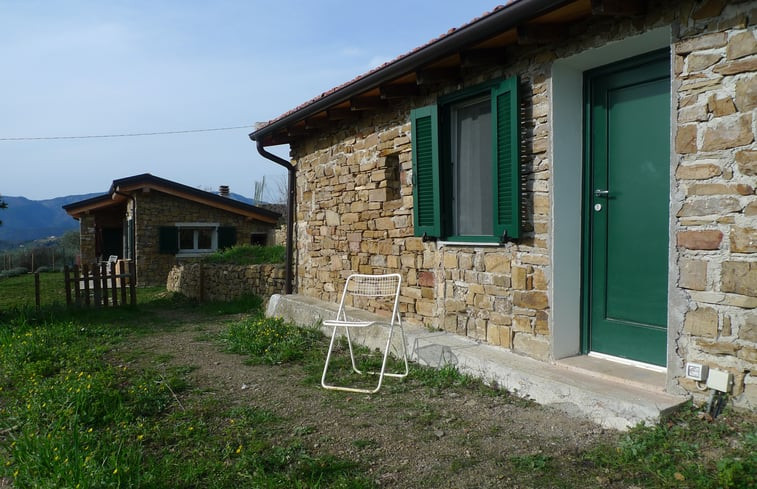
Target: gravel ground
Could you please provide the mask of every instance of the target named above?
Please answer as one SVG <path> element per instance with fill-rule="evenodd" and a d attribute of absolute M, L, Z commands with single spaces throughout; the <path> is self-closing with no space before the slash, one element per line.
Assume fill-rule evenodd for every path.
<path fill-rule="evenodd" d="M 390 385 L 396 379 L 387 379 L 381 391 L 375 395 L 353 394 L 323 390 L 316 379 L 309 377 L 301 365 L 257 366 L 245 365 L 243 356 L 223 352 L 215 336 L 225 328 L 227 320 L 188 319 L 182 326 L 136 338 L 123 345 L 119 353 L 142 352 L 145 357 L 159 358 L 168 365 L 194 367 L 189 376 L 191 395 L 213 396 L 227 406 L 246 405 L 268 410 L 287 420 L 292 427 L 276 435 L 283 444 L 295 436 L 313 453 L 328 453 L 360 462 L 380 487 L 397 488 L 580 487 L 628 487 L 620 481 L 607 480 L 580 454 L 599 443 L 613 443 L 620 434 L 583 419 L 571 417 L 560 411 L 507 395 L 486 394 L 485 389 L 450 388 L 439 392 L 426 387 L 399 389 Z M 540 479 L 531 478 L 537 471 Z M 534 470 L 527 470 L 530 462 Z"/>

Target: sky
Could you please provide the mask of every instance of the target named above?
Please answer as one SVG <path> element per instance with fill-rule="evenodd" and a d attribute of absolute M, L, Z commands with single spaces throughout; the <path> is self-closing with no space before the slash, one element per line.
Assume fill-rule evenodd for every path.
<path fill-rule="evenodd" d="M 268 0 L 222 0 L 76 1 L 0 0 L 0 196 L 21 196 L 35 200 L 107 191 L 114 179 L 147 173 L 205 190 L 216 191 L 220 185 L 228 185 L 232 191 L 251 198 L 256 182 L 266 179 L 264 200 L 278 200 L 286 180 L 284 169 L 258 155 L 254 144 L 248 137 L 256 122 L 268 121 L 313 98 L 492 10 L 501 1 L 463 0 Z M 236 129 L 164 135 L 107 138 L 78 137 L 215 129 L 240 126 Z M 287 158 L 288 146 L 270 147 L 270 151 Z"/>

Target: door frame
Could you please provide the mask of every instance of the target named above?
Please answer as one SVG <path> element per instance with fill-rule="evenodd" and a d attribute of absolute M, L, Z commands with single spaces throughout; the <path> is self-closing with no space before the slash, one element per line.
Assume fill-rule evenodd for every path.
<path fill-rule="evenodd" d="M 590 82 L 593 78 L 611 75 L 618 72 L 637 69 L 643 70 L 648 63 L 667 58 L 670 72 L 670 46 L 597 67 L 584 73 L 583 94 L 583 122 L 582 126 L 583 136 L 583 161 L 581 247 L 581 354 L 591 353 L 592 307 L 593 273 L 594 269 L 593 260 L 594 239 L 592 222 L 593 204 L 592 192 L 595 185 L 593 181 L 594 173 L 594 161 L 592 153 L 594 142 L 591 129 L 591 113 L 593 109 L 592 95 L 593 87 Z M 671 238 L 668 231 L 666 252 L 670 251 Z M 668 207 L 670 207 L 670 190 L 668 190 Z M 669 328 L 670 321 L 666 321 L 666 332 Z M 674 180 L 669 178 L 668 189 Z M 670 278 L 670 264 L 666 275 Z M 672 93 L 668 91 L 668 98 L 672 98 Z M 668 144 L 668 152 L 673 147 Z M 638 361 L 630 359 L 632 363 Z"/>
<path fill-rule="evenodd" d="M 552 65 L 550 80 L 551 107 L 550 130 L 551 134 L 549 155 L 552 161 L 552 177 L 549 181 L 551 197 L 551 218 L 549 223 L 551 274 L 548 287 L 551 300 L 551 313 L 549 317 L 551 336 L 551 357 L 556 360 L 581 354 L 581 238 L 583 154 L 582 118 L 583 110 L 583 72 L 600 66 L 672 45 L 672 31 L 669 25 L 644 32 L 639 35 L 605 43 L 601 46 L 584 50 L 568 57 L 557 59 Z M 673 283 L 669 288 L 669 308 L 678 303 L 670 314 L 683 316 L 685 300 Z M 677 330 L 669 328 L 669 343 Z M 671 114 L 675 113 L 671 99 Z M 670 326 L 680 322 L 669 321 Z"/>

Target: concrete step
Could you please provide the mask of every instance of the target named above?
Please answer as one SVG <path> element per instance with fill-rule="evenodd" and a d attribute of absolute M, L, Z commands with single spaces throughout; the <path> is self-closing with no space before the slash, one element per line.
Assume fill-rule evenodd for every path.
<path fill-rule="evenodd" d="M 552 405 L 572 415 L 586 417 L 605 427 L 623 430 L 640 423 L 655 423 L 663 415 L 687 401 L 687 397 L 671 395 L 663 391 L 664 383 L 660 384 L 660 377 L 639 372 L 628 366 L 621 368 L 596 359 L 587 360 L 583 356 L 551 364 L 516 354 L 502 348 L 480 343 L 458 335 L 405 325 L 406 342 L 412 361 L 435 367 L 454 364 L 460 372 L 477 377 L 492 385 L 496 385 L 522 397 L 531 399 L 541 404 Z M 281 317 L 303 326 L 311 326 L 336 316 L 338 305 L 299 295 L 273 295 L 268 303 L 267 315 Z M 382 327 L 363 328 L 352 337 L 358 342 L 372 348 L 382 348 L 386 338 Z M 381 319 L 369 313 L 358 312 L 354 319 L 369 320 Z M 325 334 L 331 335 L 331 329 L 322 327 Z M 398 342 L 394 343 L 393 350 L 397 351 Z"/>

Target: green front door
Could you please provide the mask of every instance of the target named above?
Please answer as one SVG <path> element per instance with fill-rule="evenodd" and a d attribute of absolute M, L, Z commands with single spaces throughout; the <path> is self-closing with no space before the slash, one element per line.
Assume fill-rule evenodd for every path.
<path fill-rule="evenodd" d="M 586 74 L 587 97 L 586 208 L 584 292 L 586 328 L 585 349 L 657 365 L 666 366 L 670 148 L 670 101 L 669 54 L 667 50 L 598 69 Z"/>

